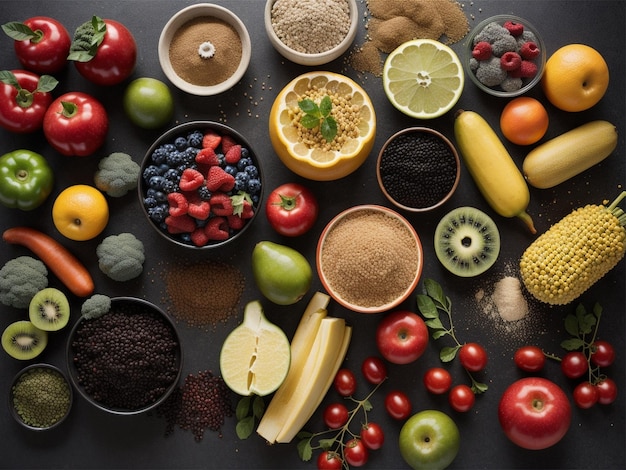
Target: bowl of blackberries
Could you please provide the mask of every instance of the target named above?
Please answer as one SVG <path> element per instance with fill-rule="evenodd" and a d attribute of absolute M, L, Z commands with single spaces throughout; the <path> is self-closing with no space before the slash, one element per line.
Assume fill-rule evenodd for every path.
<path fill-rule="evenodd" d="M 464 65 L 470 78 L 478 88 L 487 93 L 495 96 L 508 98 L 521 95 L 527 92 L 540 82 L 544 70 L 547 55 L 545 43 L 535 27 L 526 20 L 512 15 L 496 15 L 481 22 L 468 34 L 465 45 Z"/>
<path fill-rule="evenodd" d="M 160 308 L 147 300 L 131 297 L 120 297 L 110 298 L 98 296 L 109 300 L 104 308 L 94 308 L 83 312 L 70 333 L 66 349 L 69 376 L 73 386 L 85 400 L 100 410 L 117 415 L 134 415 L 154 409 L 164 402 L 178 386 L 182 368 L 182 347 L 176 327 L 170 317 Z"/>
<path fill-rule="evenodd" d="M 142 162 L 138 185 L 140 203 L 149 223 L 162 237 L 179 246 L 203 250 L 221 247 L 240 238 L 252 224 L 259 210 L 263 194 L 263 176 L 259 159 L 246 138 L 230 127 L 220 123 L 208 121 L 194 121 L 176 126 L 159 137 L 148 150 Z"/>
<path fill-rule="evenodd" d="M 401 130 L 390 137 L 383 145 L 379 153 L 376 167 L 377 179 L 381 190 L 390 202 L 400 209 L 412 212 L 422 212 L 432 210 L 446 203 L 453 195 L 458 185 L 460 177 L 460 160 L 456 149 L 450 140 L 441 133 L 433 129 L 425 127 L 412 127 Z"/>

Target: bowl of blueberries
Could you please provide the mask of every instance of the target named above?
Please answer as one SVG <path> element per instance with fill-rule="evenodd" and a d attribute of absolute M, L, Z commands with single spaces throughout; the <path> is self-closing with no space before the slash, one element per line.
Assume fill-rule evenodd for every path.
<path fill-rule="evenodd" d="M 143 211 L 149 223 L 159 235 L 179 246 L 194 249 L 211 249 L 223 246 L 241 237 L 251 225 L 259 211 L 263 194 L 263 177 L 259 159 L 247 140 L 238 132 L 226 125 L 210 121 L 194 121 L 181 124 L 167 131 L 152 144 L 142 161 L 138 184 L 138 194 Z"/>

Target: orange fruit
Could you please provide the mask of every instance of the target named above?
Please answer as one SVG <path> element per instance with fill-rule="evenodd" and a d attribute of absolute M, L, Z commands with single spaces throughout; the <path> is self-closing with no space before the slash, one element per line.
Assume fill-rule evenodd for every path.
<path fill-rule="evenodd" d="M 376 131 L 376 118 L 373 105 L 365 90 L 350 78 L 333 72 L 316 71 L 300 75 L 286 85 L 275 98 L 269 115 L 269 134 L 274 150 L 285 166 L 298 175 L 316 181 L 329 181 L 339 179 L 353 172 L 363 164 L 373 147 Z M 337 123 L 338 132 L 332 140 L 328 141 L 323 137 L 320 126 L 313 128 L 305 128 L 302 124 L 303 112 L 298 105 L 307 98 L 319 106 L 326 96 L 331 98 L 332 104 L 330 115 Z"/>
<path fill-rule="evenodd" d="M 520 145 L 529 145 L 538 142 L 545 134 L 548 128 L 549 122 L 549 116 L 544 106 L 536 99 L 529 97 L 519 97 L 510 101 L 503 109 L 500 118 L 500 129 L 505 138 L 514 143 Z"/>
<path fill-rule="evenodd" d="M 103 231 L 109 221 L 109 210 L 106 198 L 99 190 L 92 186 L 79 184 L 68 187 L 59 194 L 54 202 L 52 210 L 52 217 L 54 225 L 60 233 L 71 240 L 82 241 L 93 239 Z"/>
<path fill-rule="evenodd" d="M 570 44 L 562 47 L 553 53 L 547 61 L 542 79 L 542 88 L 547 98 L 553 105 L 562 110 L 572 112 L 579 112 L 590 108 L 599 102 L 607 90 L 609 81 L 609 69 L 602 55 L 596 50 L 589 46 L 582 44 Z"/>

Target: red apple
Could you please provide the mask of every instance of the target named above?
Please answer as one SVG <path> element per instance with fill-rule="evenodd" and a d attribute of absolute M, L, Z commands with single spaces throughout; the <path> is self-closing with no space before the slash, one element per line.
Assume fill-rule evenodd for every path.
<path fill-rule="evenodd" d="M 523 448 L 534 450 L 545 449 L 559 442 L 568 431 L 571 421 L 571 408 L 568 398 L 561 388 L 552 381 L 539 377 L 526 377 L 515 382 L 508 387 L 502 396 L 499 404 L 498 415 L 501 426 L 507 437 L 514 443 Z"/>
<path fill-rule="evenodd" d="M 395 364 L 407 364 L 416 360 L 422 355 L 428 343 L 428 329 L 425 323 L 419 315 L 409 311 L 400 310 L 387 314 L 378 325 L 376 333 L 376 341 L 380 354 L 388 361 Z"/>

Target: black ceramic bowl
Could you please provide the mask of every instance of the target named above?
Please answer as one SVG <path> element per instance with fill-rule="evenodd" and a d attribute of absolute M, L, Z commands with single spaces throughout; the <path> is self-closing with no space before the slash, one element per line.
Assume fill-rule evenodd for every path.
<path fill-rule="evenodd" d="M 148 221 L 158 234 L 176 245 L 197 250 L 208 250 L 220 247 L 242 237 L 253 222 L 261 206 L 263 194 L 263 175 L 259 158 L 246 138 L 230 127 L 220 123 L 208 121 L 196 121 L 178 125 L 164 133 L 151 145 L 142 161 L 138 184 L 139 202 Z M 221 209 L 223 204 L 214 203 L 213 196 L 226 194 L 229 198 L 238 196 L 243 189 L 252 203 L 252 212 L 246 209 L 241 216 L 227 217 Z M 214 165 L 233 175 L 235 186 L 226 183 L 218 189 L 209 184 L 209 173 Z M 184 169 L 192 168 L 201 174 L 204 180 L 198 188 L 191 189 L 186 185 L 181 189 L 180 180 Z M 222 139 L 214 151 L 215 157 L 206 155 L 205 143 L 197 144 L 197 135 L 216 134 Z M 234 164 L 225 150 L 233 144 L 241 146 L 241 158 Z M 171 193 L 183 194 L 182 207 Z M 207 216 L 206 206 L 211 208 Z"/>
<path fill-rule="evenodd" d="M 88 402 L 100 410 L 119 415 L 133 415 L 148 411 L 162 404 L 177 387 L 182 369 L 182 349 L 178 333 L 172 320 L 162 309 L 143 299 L 128 297 L 111 298 L 111 310 L 98 318 L 90 319 L 82 317 L 74 325 L 69 337 L 66 350 L 70 380 L 80 395 Z"/>

